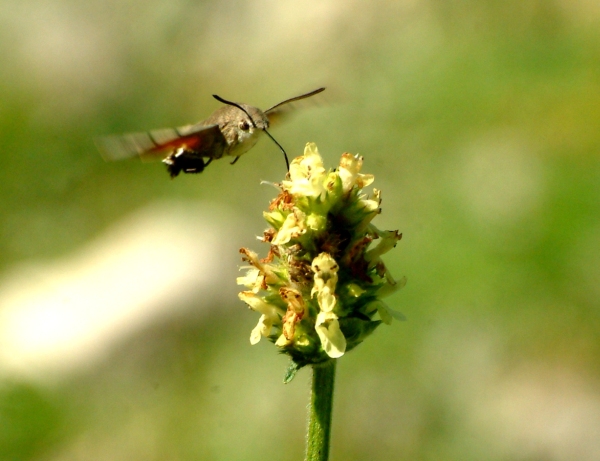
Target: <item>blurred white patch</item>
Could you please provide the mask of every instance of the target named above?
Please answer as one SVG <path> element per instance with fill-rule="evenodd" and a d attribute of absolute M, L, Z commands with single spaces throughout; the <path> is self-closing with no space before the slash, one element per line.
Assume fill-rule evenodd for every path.
<path fill-rule="evenodd" d="M 234 283 L 235 267 L 224 267 L 233 260 L 221 254 L 226 241 L 231 238 L 231 229 L 235 229 L 225 210 L 207 204 L 185 205 L 175 202 L 156 204 L 127 218 L 72 255 L 50 262 L 34 262 L 16 267 L 0 280 L 0 368 L 9 373 L 31 376 L 64 371 L 89 363 L 102 356 L 113 343 L 163 316 L 175 313 L 186 301 L 214 299 L 223 288 Z M 231 272 L 231 282 L 227 283 L 224 272 Z"/>
<path fill-rule="evenodd" d="M 201 45 L 212 48 L 209 58 L 230 62 L 234 61 L 239 65 L 252 67 L 266 58 L 273 59 L 273 53 L 289 53 L 293 51 L 297 54 L 288 56 L 290 60 L 306 59 L 306 56 L 298 56 L 297 52 L 308 53 L 315 53 L 317 44 L 328 43 L 327 38 L 332 35 L 333 29 L 338 27 L 340 20 L 350 17 L 361 23 L 372 16 L 368 14 L 357 16 L 347 2 L 310 0 L 301 3 L 289 2 L 280 2 L 273 0 L 260 0 L 251 4 L 235 2 L 222 2 L 216 4 L 208 31 L 203 32 L 215 39 Z M 248 39 L 254 44 L 260 45 L 246 48 L 244 53 L 239 52 L 239 45 Z M 196 61 L 203 69 L 208 65 L 204 56 Z M 357 25 L 354 35 L 363 29 Z M 297 43 L 302 43 L 302 47 L 298 47 Z"/>
<path fill-rule="evenodd" d="M 487 389 L 487 399 L 473 401 L 470 410 L 472 428 L 486 437 L 491 446 L 495 445 L 498 453 L 503 453 L 507 459 L 543 459 L 561 461 L 594 461 L 600 459 L 600 397 L 593 385 L 567 369 L 551 369 L 530 364 L 522 369 L 518 369 Z"/>
<path fill-rule="evenodd" d="M 542 163 L 526 140 L 509 131 L 500 131 L 478 139 L 465 147 L 463 161 L 456 171 L 458 186 L 462 196 L 473 217 L 481 224 L 511 225 L 531 216 L 532 211 L 540 207 L 545 187 L 545 172 Z"/>
<path fill-rule="evenodd" d="M 7 63 L 17 65 L 10 75 L 15 80 L 15 84 L 25 82 L 29 87 L 45 89 L 55 94 L 62 94 L 58 101 L 51 102 L 67 107 L 77 106 L 80 110 L 84 106 L 85 96 L 79 93 L 108 89 L 120 78 L 119 68 L 115 59 L 114 48 L 115 37 L 103 22 L 98 21 L 98 12 L 91 8 L 74 7 L 66 2 L 50 2 L 38 0 L 29 2 L 6 2 L 0 10 L 0 22 L 7 26 L 2 32 L 10 37 L 13 42 L 5 51 Z"/>
<path fill-rule="evenodd" d="M 446 410 L 452 420 L 450 437 L 470 450 L 477 448 L 486 459 L 533 459 L 559 461 L 594 461 L 600 459 L 600 395 L 594 378 L 586 375 L 584 369 L 557 361 L 553 363 L 543 363 L 536 358 L 523 359 L 521 365 L 512 367 L 504 360 L 502 353 L 506 336 L 497 325 L 502 323 L 490 317 L 484 323 L 474 323 L 468 318 L 451 317 L 433 326 L 427 340 L 421 349 L 419 359 L 421 380 L 431 393 L 437 393 L 446 404 Z"/>

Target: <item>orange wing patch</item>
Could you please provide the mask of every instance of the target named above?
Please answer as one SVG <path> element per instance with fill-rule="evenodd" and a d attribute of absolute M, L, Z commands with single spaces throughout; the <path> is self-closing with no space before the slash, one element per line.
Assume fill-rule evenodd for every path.
<path fill-rule="evenodd" d="M 132 157 L 138 155 L 144 160 L 153 160 L 160 159 L 180 148 L 196 153 L 198 157 L 219 158 L 228 144 L 217 125 L 203 125 L 197 124 L 176 128 L 166 128 L 143 133 L 133 133 L 117 136 L 108 136 L 95 139 L 96 144 L 104 159 L 112 161 Z"/>

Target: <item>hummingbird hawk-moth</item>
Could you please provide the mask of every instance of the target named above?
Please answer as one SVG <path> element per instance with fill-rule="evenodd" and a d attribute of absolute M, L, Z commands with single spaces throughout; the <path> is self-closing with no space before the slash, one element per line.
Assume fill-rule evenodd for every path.
<path fill-rule="evenodd" d="M 234 157 L 232 164 L 255 145 L 261 133 L 265 133 L 280 147 L 289 170 L 289 163 L 285 151 L 267 130 L 273 123 L 287 114 L 293 109 L 293 103 L 310 97 L 322 92 L 326 88 L 320 88 L 313 91 L 283 101 L 264 111 L 249 105 L 228 101 L 216 95 L 212 96 L 225 105 L 216 110 L 206 119 L 195 124 L 174 128 L 168 128 L 122 135 L 96 138 L 96 144 L 105 159 L 116 160 L 137 155 L 144 159 L 162 157 L 172 179 L 180 173 L 201 173 L 213 160 L 228 156 Z"/>

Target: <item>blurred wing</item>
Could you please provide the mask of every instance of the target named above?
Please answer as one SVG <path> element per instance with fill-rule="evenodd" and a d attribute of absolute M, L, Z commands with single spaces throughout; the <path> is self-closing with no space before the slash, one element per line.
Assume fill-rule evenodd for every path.
<path fill-rule="evenodd" d="M 197 124 L 174 128 L 168 128 L 139 133 L 134 133 L 96 138 L 95 143 L 104 159 L 112 161 L 139 155 L 144 160 L 158 158 L 181 147 L 194 151 L 200 156 L 213 157 L 216 153 L 220 154 L 227 144 L 226 140 L 217 125 L 205 125 Z"/>
<path fill-rule="evenodd" d="M 271 126 L 280 122 L 293 111 L 310 106 L 319 104 L 319 98 L 315 98 L 308 101 L 303 101 L 306 99 L 322 92 L 326 89 L 323 87 L 299 96 L 285 100 L 268 109 L 264 112 L 268 119 Z"/>

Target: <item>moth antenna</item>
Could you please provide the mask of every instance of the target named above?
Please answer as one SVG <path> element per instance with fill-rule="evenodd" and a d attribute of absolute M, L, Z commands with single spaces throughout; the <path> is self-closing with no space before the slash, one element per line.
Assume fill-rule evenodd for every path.
<path fill-rule="evenodd" d="M 254 127 L 254 128 L 258 128 L 252 117 L 240 104 L 230 101 L 224 99 L 217 95 L 213 95 L 213 97 L 220 102 L 229 105 L 236 107 L 244 112 L 250 119 Z M 289 161 L 286 153 L 284 149 L 266 129 L 262 129 L 280 149 L 284 156 L 286 164 L 287 169 L 289 172 Z M 318 92 L 323 91 L 321 90 L 323 89 L 315 91 Z M 314 92 L 310 94 L 314 94 Z"/>
<path fill-rule="evenodd" d="M 267 113 L 283 105 L 290 103 L 307 98 L 313 96 L 322 92 L 326 89 L 325 87 L 321 87 L 308 93 L 291 98 L 283 101 L 271 107 L 264 112 Z"/>

